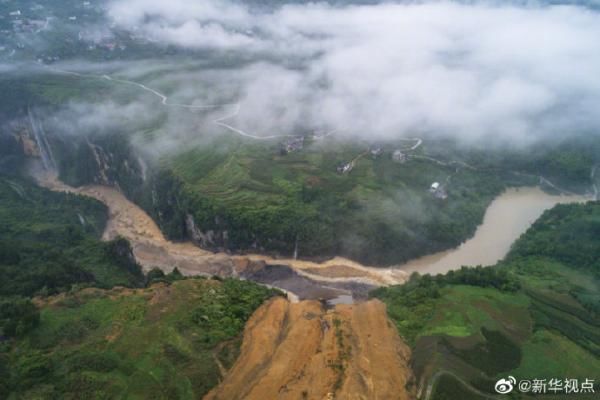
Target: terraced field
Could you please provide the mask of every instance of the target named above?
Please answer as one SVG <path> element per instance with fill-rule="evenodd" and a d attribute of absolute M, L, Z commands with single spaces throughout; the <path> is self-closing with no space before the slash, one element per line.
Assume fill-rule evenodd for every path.
<path fill-rule="evenodd" d="M 597 236 L 600 211 L 600 202 L 590 202 L 586 204 L 560 205 L 548 211 L 515 244 L 506 260 L 491 268 L 465 269 L 435 277 L 414 277 L 404 286 L 376 290 L 374 295 L 387 302 L 389 314 L 403 336 L 413 347 L 412 367 L 418 379 L 420 395 L 434 399 L 449 399 L 460 395 L 466 398 L 480 399 L 494 394 L 493 386 L 498 379 L 511 375 L 519 379 L 594 379 L 600 367 L 600 324 L 599 309 L 600 281 L 597 276 L 599 256 Z M 593 398 L 593 394 L 588 393 L 580 398 Z"/>
<path fill-rule="evenodd" d="M 306 139 L 303 150 L 285 154 L 280 153 L 280 140 L 254 141 L 226 134 L 211 141 L 211 148 L 199 147 L 162 161 L 162 165 L 182 187 L 181 197 L 188 199 L 188 210 L 199 226 L 218 232 L 228 231 L 228 241 L 216 240 L 216 245 L 233 249 L 272 252 L 290 256 L 297 245 L 299 257 L 318 257 L 340 255 L 371 264 L 393 264 L 430 252 L 451 247 L 472 234 L 490 201 L 506 186 L 504 178 L 465 168 L 438 164 L 416 158 L 402 164 L 392 160 L 392 151 L 406 147 L 406 141 L 384 143 L 383 154 L 376 157 L 368 153 L 357 160 L 351 172 L 343 174 L 336 171 L 337 166 L 348 162 L 369 149 L 369 143 L 353 143 L 330 136 L 321 140 Z M 433 181 L 448 182 L 449 199 L 437 200 L 427 191 Z M 414 154 L 424 151 L 419 147 Z"/>

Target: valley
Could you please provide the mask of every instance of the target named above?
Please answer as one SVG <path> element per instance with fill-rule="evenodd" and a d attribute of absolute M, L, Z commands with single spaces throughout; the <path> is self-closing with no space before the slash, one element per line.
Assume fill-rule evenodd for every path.
<path fill-rule="evenodd" d="M 121 193 L 112 188 L 104 186 L 87 186 L 79 188 L 73 188 L 59 181 L 53 173 L 45 171 L 38 165 L 34 173 L 38 181 L 43 187 L 60 192 L 75 193 L 91 197 L 104 203 L 109 209 L 109 219 L 102 236 L 105 241 L 120 237 L 126 238 L 132 245 L 132 250 L 138 262 L 147 272 L 155 266 L 169 272 L 176 266 L 184 275 L 220 276 L 224 277 L 241 276 L 254 265 L 259 269 L 267 265 L 290 267 L 302 277 L 308 278 L 310 283 L 304 289 L 311 292 L 313 285 L 325 287 L 314 292 L 325 299 L 336 297 L 340 294 L 351 294 L 347 289 L 334 288 L 350 282 L 369 286 L 398 283 L 406 280 L 406 275 L 400 271 L 384 270 L 365 266 L 342 259 L 334 259 L 322 264 L 286 259 L 275 259 L 267 256 L 255 255 L 238 256 L 222 253 L 214 253 L 200 249 L 192 243 L 172 242 L 166 239 L 154 222 L 145 212 L 125 198 Z M 305 295 L 299 296 L 290 290 L 296 284 L 291 281 L 288 287 L 283 289 L 290 292 L 291 299 L 305 298 Z M 342 271 L 329 277 L 323 276 L 322 271 L 331 268 Z"/>
<path fill-rule="evenodd" d="M 288 300 L 276 299 L 264 304 L 247 323 L 239 356 L 221 383 L 207 394 L 206 399 L 263 398 L 277 396 L 281 398 L 327 398 L 386 399 L 393 393 L 400 398 L 438 399 L 444 391 L 465 390 L 478 398 L 487 398 L 488 378 L 475 378 L 469 355 L 451 349 L 473 346 L 493 346 L 493 340 L 522 341 L 533 335 L 549 335 L 551 331 L 531 331 L 536 322 L 527 316 L 528 304 L 539 295 L 526 289 L 526 295 L 512 295 L 513 289 L 502 289 L 498 294 L 491 289 L 443 285 L 450 275 L 438 275 L 444 307 L 459 315 L 465 312 L 451 307 L 481 307 L 481 302 L 491 302 L 482 309 L 489 313 L 488 307 L 504 309 L 525 325 L 507 328 L 508 319 L 494 314 L 483 317 L 464 316 L 467 329 L 447 326 L 450 320 L 434 318 L 427 329 L 415 336 L 402 325 L 390 329 L 385 306 L 375 300 L 363 301 L 372 288 L 392 286 L 374 293 L 392 308 L 389 315 L 393 322 L 407 317 L 395 312 L 396 303 L 383 293 L 410 289 L 417 281 L 417 287 L 429 281 L 408 276 L 410 272 L 442 274 L 457 270 L 459 276 L 466 272 L 458 269 L 464 265 L 491 265 L 502 270 L 508 269 L 501 262 L 513 247 L 512 243 L 545 211 L 558 204 L 586 202 L 586 196 L 549 195 L 536 188 L 511 189 L 493 201 L 474 237 L 456 249 L 418 259 L 396 268 L 371 267 L 337 257 L 322 263 L 249 254 L 235 255 L 202 250 L 192 243 L 177 243 L 167 240 L 152 219 L 115 189 L 104 186 L 69 187 L 52 175 L 38 169 L 38 183 L 52 190 L 72 192 L 95 198 L 108 206 L 110 218 L 102 237 L 106 240 L 119 236 L 127 238 L 138 261 L 146 271 L 158 266 L 168 272 L 175 266 L 186 275 L 241 277 L 276 286 L 287 292 Z M 427 352 L 432 342 L 438 340 L 454 354 L 447 360 L 434 361 Z M 373 370 L 369 363 L 361 364 L 363 359 L 389 360 L 389 366 Z M 289 280 L 281 280 L 283 266 L 297 274 Z M 361 357 L 365 345 L 360 340 L 368 340 L 373 353 Z M 364 284 L 364 288 L 336 286 L 341 283 Z M 491 337 L 495 329 L 511 339 Z M 343 302 L 357 303 L 352 305 L 336 305 L 337 299 L 348 297 Z M 423 311 L 416 307 L 410 311 L 417 319 Z M 544 280 L 555 279 L 556 272 L 548 271 Z M 585 360 L 591 357 L 584 351 L 575 348 Z M 327 300 L 327 309 L 320 303 L 310 299 Z M 309 285 L 298 283 L 301 277 L 309 279 Z M 595 330 L 588 325 L 581 325 L 590 334 Z M 360 321 L 368 315 L 368 322 L 361 328 Z M 598 287 L 593 285 L 588 289 L 594 294 Z M 406 394 L 398 391 L 400 387 L 407 388 Z M 442 333 L 448 335 L 448 345 L 443 338 Z M 569 341 L 559 346 L 574 346 Z M 384 347 L 398 346 L 390 351 Z M 374 335 L 386 335 L 377 340 Z"/>
<path fill-rule="evenodd" d="M 514 243 L 548 210 L 560 204 L 582 204 L 595 196 L 595 170 L 589 158 L 557 171 L 528 162 L 514 154 L 481 160 L 486 151 L 469 155 L 457 146 L 430 139 L 401 139 L 375 156 L 361 144 L 339 141 L 332 132 L 318 143 L 304 138 L 303 149 L 283 155 L 277 154 L 280 138 L 255 139 L 225 135 L 214 139 L 215 153 L 198 147 L 157 163 L 147 159 L 139 149 L 113 134 L 66 141 L 39 111 L 27 108 L 27 121 L 14 130 L 22 171 L 34 177 L 38 185 L 57 193 L 77 194 L 101 202 L 107 209 L 107 221 L 100 235 L 102 241 L 127 240 L 132 255 L 147 277 L 158 276 L 146 283 L 149 291 L 162 282 L 170 285 L 200 277 L 211 282 L 234 278 L 282 291 L 286 297 L 253 304 L 254 313 L 245 314 L 246 324 L 214 347 L 213 354 L 225 346 L 232 355 L 215 359 L 202 383 L 214 382 L 175 397 L 204 393 L 208 399 L 281 397 L 343 399 L 354 394 L 356 399 L 389 398 L 391 393 L 404 398 L 444 399 L 444 393 L 465 393 L 486 398 L 495 373 L 518 366 L 517 359 L 494 367 L 490 361 L 474 361 L 470 352 L 486 346 L 493 352 L 496 345 L 518 347 L 524 363 L 533 362 L 524 351 L 547 351 L 547 347 L 532 345 L 538 337 L 549 338 L 554 345 L 575 349 L 580 359 L 589 360 L 592 347 L 581 350 L 579 339 L 571 338 L 564 342 L 552 335 L 557 326 L 535 330 L 536 316 L 527 316 L 536 294 L 521 294 L 511 269 L 502 266 Z M 298 197 L 296 182 L 302 182 L 302 192 L 316 183 L 324 190 L 323 181 L 342 185 L 325 190 L 325 198 L 369 198 L 350 214 L 340 214 L 353 223 L 366 222 L 352 229 L 419 229 L 423 212 L 432 212 L 438 218 L 457 218 L 456 207 L 481 207 L 481 220 L 472 219 L 456 248 L 446 245 L 436 252 L 403 260 L 408 252 L 388 237 L 385 247 L 399 255 L 400 262 L 370 263 L 360 259 L 379 260 L 375 248 L 356 253 L 312 253 L 305 240 L 310 233 L 286 232 L 297 216 L 310 225 L 312 198 Z M 275 210 L 273 219 L 262 218 L 260 227 L 274 237 L 287 237 L 284 248 L 262 246 L 253 225 L 222 223 L 233 209 L 250 216 L 288 202 L 303 202 L 288 214 Z M 504 289 L 478 287 L 461 266 L 498 268 L 490 280 Z M 562 147 L 568 155 L 577 152 L 564 143 L 541 151 L 535 162 L 548 163 Z M 499 306 L 521 318 L 516 332 L 506 328 L 506 317 L 488 311 Z M 336 161 L 321 162 L 334 153 L 337 160 L 352 159 L 350 173 L 335 173 Z M 440 174 L 444 176 L 444 199 L 425 187 Z M 516 157 L 520 171 L 500 171 L 507 158 Z M 256 241 L 249 248 L 231 244 L 236 235 Z M 455 225 L 437 221 L 427 236 Z M 384 197 L 390 194 L 384 184 L 396 185 L 393 203 L 386 204 Z M 594 318 L 579 325 L 583 332 L 594 332 Z M 564 178 L 567 170 L 583 177 L 569 184 Z M 449 356 L 432 357 L 431 348 L 445 348 Z M 402 147 L 402 164 L 388 149 Z M 594 285 L 583 292 L 582 298 L 596 297 Z M 383 370 L 363 361 L 375 359 L 387 366 Z M 388 216 L 385 225 L 371 225 L 378 216 Z M 255 163 L 273 175 L 257 175 Z M 434 313 L 437 306 L 446 311 L 451 318 Z M 385 205 L 381 210 L 367 206 L 374 201 Z M 369 240 L 381 241 L 386 235 L 380 232 Z M 47 302 L 40 297 L 38 307 L 45 311 Z M 406 221 L 417 211 L 417 224 Z M 405 200 L 412 198 L 413 206 L 406 208 Z M 377 175 L 395 170 L 396 176 Z M 421 200 L 426 208 L 413 208 Z M 191 378 L 178 376 L 179 383 Z M 162 381 L 161 390 L 171 387 Z M 371 213 L 365 221 L 360 214 Z M 236 208 L 243 203 L 253 207 Z"/>
<path fill-rule="evenodd" d="M 494 378 L 513 368 L 515 376 L 532 376 L 540 365 L 535 358 L 550 351 L 561 351 L 561 360 L 546 366 L 546 373 L 585 378 L 596 368 L 598 287 L 594 233 L 596 229 L 597 203 L 559 205 L 544 214 L 513 247 L 505 260 L 490 268 L 466 268 L 435 276 L 412 276 L 399 286 L 389 282 L 371 282 L 384 286 L 368 295 L 380 300 L 359 301 L 354 304 L 334 304 L 288 297 L 253 301 L 245 324 L 236 323 L 237 334 L 231 332 L 201 357 L 219 354 L 201 378 L 193 363 L 180 372 L 161 373 L 155 384 L 128 388 L 133 394 L 152 389 L 179 398 L 190 398 L 191 393 L 206 393 L 206 399 L 261 398 L 274 396 L 342 399 L 355 394 L 356 399 L 389 398 L 391 392 L 402 398 L 442 399 L 469 393 L 475 399 L 488 397 Z M 241 300 L 235 293 L 268 293 L 264 287 L 227 278 L 178 279 L 149 282 L 148 289 L 76 289 L 54 296 L 40 296 L 33 299 L 41 311 L 40 325 L 25 336 L 30 350 L 19 357 L 32 357 L 46 341 L 36 344 L 43 335 L 60 335 L 69 327 L 81 325 L 84 333 L 69 333 L 65 342 L 47 344 L 59 351 L 76 344 L 79 354 L 96 349 L 99 334 L 114 366 L 106 372 L 99 366 L 85 364 L 78 379 L 93 379 L 96 383 L 75 389 L 76 393 L 123 392 L 122 377 L 109 386 L 97 383 L 131 369 L 127 360 L 140 352 L 156 361 L 137 366 L 139 379 L 156 373 L 156 368 L 171 370 L 163 356 L 171 363 L 186 359 L 187 350 L 153 339 L 153 350 L 128 350 L 117 343 L 131 343 L 131 337 L 160 322 L 168 330 L 174 319 L 187 321 L 184 312 L 197 312 L 212 320 L 210 312 L 216 312 L 222 322 L 222 300 L 211 291 L 223 282 L 231 287 L 231 304 Z M 77 193 L 106 203 L 109 219 L 100 234 L 104 240 L 123 234 L 129 235 L 133 254 L 145 263 L 142 242 L 157 247 L 170 257 L 143 266 L 148 273 L 157 265 L 169 273 L 174 265 L 186 275 L 213 275 L 246 277 L 255 280 L 277 277 L 281 260 L 256 255 L 257 259 L 221 254 L 228 262 L 209 262 L 214 255 L 187 244 L 169 245 L 149 217 L 113 189 L 100 186 L 75 189 L 47 177 L 42 182 L 58 193 Z M 313 280 L 319 290 L 345 275 L 355 283 L 363 281 L 365 273 L 382 270 L 374 267 L 322 264 L 288 260 L 309 266 L 309 274 L 319 270 L 323 280 Z M 99 302 L 111 302 L 112 317 L 91 316 Z M 308 298 L 324 299 L 334 294 L 310 290 L 297 292 Z M 27 198 L 31 196 L 25 187 L 11 183 L 14 196 Z M 543 244 L 550 240 L 558 244 L 565 233 L 577 241 L 549 246 Z M 42 385 L 27 383 L 31 393 L 45 393 Z M 442 347 L 444 356 L 434 357 L 431 352 Z M 483 351 L 496 360 L 475 357 Z M 293 262 L 287 267 L 301 271 Z M 88 319 L 107 321 L 98 325 Z M 17 353 L 10 353 L 2 357 L 16 357 Z M 525 190 L 524 195 L 541 192 Z M 365 360 L 378 360 L 376 366 Z M 17 377 L 27 376 L 23 369 Z M 68 364 L 77 361 L 67 357 Z"/>
<path fill-rule="evenodd" d="M 88 186 L 73 188 L 58 180 L 55 174 L 44 170 L 38 165 L 34 173 L 40 185 L 52 190 L 76 193 L 94 198 L 104 203 L 109 208 L 109 220 L 103 234 L 103 240 L 110 240 L 120 236 L 130 240 L 137 261 L 147 271 L 154 267 L 158 267 L 168 272 L 175 266 L 185 275 L 224 276 L 240 276 L 251 262 L 265 265 L 289 267 L 299 275 L 309 279 L 313 285 L 324 285 L 326 290 L 315 292 L 322 295 L 330 289 L 329 296 L 336 297 L 341 293 L 350 294 L 347 290 L 331 288 L 337 283 L 354 283 L 375 286 L 403 283 L 407 281 L 410 273 L 430 274 L 443 273 L 465 266 L 493 265 L 506 255 L 513 241 L 519 236 L 546 210 L 557 204 L 586 201 L 586 196 L 550 196 L 539 190 L 527 188 L 509 191 L 494 201 L 487 212 L 482 225 L 478 228 L 474 236 L 456 249 L 442 252 L 410 261 L 406 264 L 384 268 L 368 266 L 340 257 L 336 257 L 321 263 L 251 254 L 237 256 L 224 253 L 215 253 L 201 249 L 191 242 L 173 242 L 166 239 L 154 221 L 141 209 L 130 201 L 119 191 L 106 186 Z M 307 298 L 304 294 L 299 296 L 290 289 L 295 286 L 292 282 L 287 288 L 280 288 L 289 292 L 292 299 Z"/>
<path fill-rule="evenodd" d="M 55 176 L 37 170 L 38 182 L 52 190 L 36 189 L 42 193 L 94 203 L 98 200 L 106 205 L 107 217 L 104 229 L 96 233 L 105 241 L 130 239 L 131 253 L 147 273 L 147 282 L 104 289 L 82 285 L 64 292 L 38 295 L 32 301 L 40 311 L 38 322 L 18 336 L 21 351 L 11 352 L 9 347 L 0 349 L 0 377 L 23 396 L 52 396 L 58 393 L 80 396 L 108 395 L 147 396 L 153 392 L 169 398 L 193 398 L 206 393 L 206 399 L 257 398 L 271 397 L 284 390 L 290 398 L 386 398 L 392 395 L 412 399 L 411 389 L 403 388 L 413 380 L 409 367 L 410 351 L 388 320 L 384 305 L 375 299 L 352 305 L 332 305 L 313 300 L 300 300 L 290 292 L 285 300 L 279 292 L 245 281 L 230 279 L 225 276 L 246 277 L 260 282 L 259 273 L 271 280 L 280 274 L 259 260 L 229 257 L 220 263 L 192 244 L 171 243 L 165 240 L 147 215 L 130 203 L 115 189 L 99 186 L 72 188 L 58 181 Z M 317 281 L 299 291 L 304 297 L 323 299 L 348 293 Z M 13 177 L 6 185 L 7 195 L 29 202 L 33 188 Z M 21 365 L 18 370 L 3 376 L 5 363 Z M 82 221 L 91 221 L 84 212 L 65 209 L 64 213 L 73 213 Z M 372 358 L 387 362 L 385 370 L 365 361 Z M 33 378 L 37 367 L 49 372 L 41 379 Z M 155 278 L 157 266 L 170 273 Z M 239 334 L 251 312 L 243 339 Z M 9 259 L 1 250 L 0 264 Z M 91 269 L 96 274 L 98 265 L 92 261 Z M 244 389 L 253 378 L 252 390 Z M 304 352 L 293 352 L 301 344 Z M 42 162 L 33 163 L 43 171 Z M 186 279 L 180 273 L 196 277 Z M 166 255 L 162 259 L 154 250 Z M 0 385 L 1 395 L 7 388 Z M 269 352 L 265 344 L 273 346 Z"/>
<path fill-rule="evenodd" d="M 0 0 L 0 400 L 508 400 L 596 399 L 600 390 L 600 119 L 600 8 L 595 0 L 490 1 L 269 0 Z"/>

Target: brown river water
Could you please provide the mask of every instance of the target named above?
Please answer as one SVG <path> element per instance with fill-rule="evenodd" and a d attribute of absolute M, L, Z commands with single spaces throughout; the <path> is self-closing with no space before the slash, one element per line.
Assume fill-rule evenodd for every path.
<path fill-rule="evenodd" d="M 287 291 L 291 299 L 319 298 L 346 303 L 364 296 L 368 289 L 377 286 L 404 283 L 412 272 L 436 274 L 459 268 L 464 265 L 492 265 L 505 256 L 511 245 L 544 211 L 560 203 L 584 202 L 586 198 L 582 196 L 564 196 L 550 195 L 535 187 L 509 189 L 495 199 L 487 209 L 483 222 L 476 231 L 474 236 L 455 249 L 445 251 L 422 257 L 394 267 L 384 268 L 368 266 L 340 257 L 320 263 L 260 255 L 234 255 L 223 253 L 214 253 L 201 249 L 190 242 L 173 242 L 166 239 L 154 221 L 139 207 L 130 201 L 119 191 L 111 187 L 96 185 L 73 188 L 59 181 L 54 174 L 38 172 L 34 173 L 40 185 L 55 191 L 73 192 L 92 197 L 106 204 L 109 210 L 109 219 L 103 238 L 107 240 L 119 236 L 127 238 L 131 243 L 135 257 L 145 271 L 155 267 L 168 271 L 177 266 L 185 275 L 204 275 L 239 276 L 275 286 Z M 265 275 L 265 266 L 271 272 Z M 256 264 L 264 266 L 257 270 Z"/>
<path fill-rule="evenodd" d="M 482 223 L 477 229 L 473 237 L 462 244 L 457 248 L 422 257 L 408 262 L 400 267 L 403 271 L 434 274 L 445 273 L 459 268 L 464 265 L 469 266 L 481 265 L 486 266 L 493 265 L 503 258 L 508 252 L 513 242 L 521 236 L 542 214 L 546 210 L 560 203 L 584 202 L 589 199 L 585 196 L 569 195 L 551 195 L 536 187 L 527 187 L 523 188 L 510 188 L 494 200 L 487 209 Z"/>

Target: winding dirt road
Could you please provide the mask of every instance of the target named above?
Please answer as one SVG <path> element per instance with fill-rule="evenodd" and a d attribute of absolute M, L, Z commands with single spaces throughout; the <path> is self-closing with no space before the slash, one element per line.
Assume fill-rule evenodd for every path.
<path fill-rule="evenodd" d="M 207 104 L 201 105 L 169 102 L 169 97 L 155 89 L 138 82 L 116 78 L 106 74 L 101 75 L 91 74 L 84 74 L 77 72 L 47 66 L 46 68 L 51 71 L 57 73 L 75 76 L 80 78 L 95 79 L 101 79 L 121 84 L 134 86 L 146 91 L 159 98 L 163 106 L 182 108 L 190 110 L 206 110 L 234 106 L 236 111 L 213 120 L 213 123 L 239 135 L 248 138 L 256 140 L 265 140 L 283 138 L 297 137 L 299 135 L 293 135 L 289 134 L 283 135 L 275 135 L 261 136 L 249 133 L 224 122 L 238 115 L 241 109 L 241 103 L 235 103 Z M 325 137 L 335 132 L 334 129 L 319 137 Z M 421 142 L 417 142 L 414 148 L 419 146 Z"/>

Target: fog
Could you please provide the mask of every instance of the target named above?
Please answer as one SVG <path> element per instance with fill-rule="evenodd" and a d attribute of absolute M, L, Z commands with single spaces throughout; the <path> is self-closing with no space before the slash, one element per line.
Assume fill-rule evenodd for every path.
<path fill-rule="evenodd" d="M 95 119 L 112 121 L 156 114 L 157 107 L 168 113 L 164 128 L 175 141 L 196 133 L 217 133 L 229 129 L 214 122 L 228 116 L 226 124 L 254 136 L 297 134 L 315 129 L 336 130 L 336 135 L 376 140 L 425 134 L 455 137 L 464 141 L 489 140 L 529 144 L 549 136 L 598 131 L 600 120 L 600 38 L 600 13 L 580 6 L 469 4 L 442 2 L 335 6 L 324 4 L 289 4 L 269 11 L 248 8 L 242 4 L 219 0 L 192 2 L 181 0 L 116 0 L 109 3 L 105 14 L 115 29 L 135 32 L 160 46 L 173 46 L 201 54 L 181 61 L 169 60 L 121 63 L 113 70 L 105 65 L 63 63 L 57 68 L 83 70 L 100 75 L 105 73 L 145 85 L 169 97 L 165 105 L 157 95 L 131 84 L 112 83 L 137 94 L 128 106 L 84 104 L 70 105 L 68 122 L 81 114 L 84 124 L 93 125 Z M 239 103 L 239 113 L 234 106 L 204 107 L 200 106 Z"/>
<path fill-rule="evenodd" d="M 377 138 L 409 135 L 417 131 L 471 138 L 491 137 L 528 142 L 542 135 L 599 128 L 600 119 L 595 111 L 600 103 L 600 14 L 581 7 L 557 7 L 474 5 L 441 2 L 409 5 L 388 4 L 336 7 L 323 4 L 289 5 L 267 13 L 252 11 L 238 4 L 216 0 L 193 3 L 182 0 L 121 0 L 110 3 L 107 15 L 121 28 L 138 30 L 154 40 L 183 47 L 212 49 L 214 53 L 230 51 L 250 54 L 256 63 L 221 73 L 223 82 L 237 84 L 241 111 L 231 124 L 258 135 L 285 134 L 299 126 L 337 129 L 348 135 L 366 135 Z"/>

